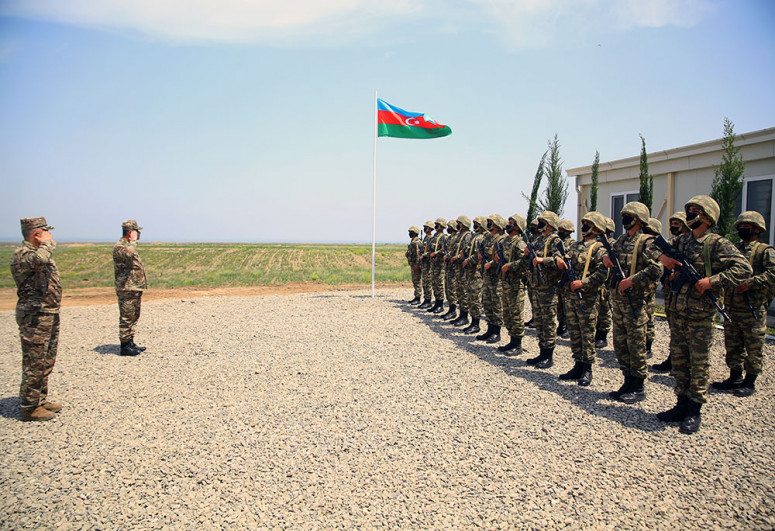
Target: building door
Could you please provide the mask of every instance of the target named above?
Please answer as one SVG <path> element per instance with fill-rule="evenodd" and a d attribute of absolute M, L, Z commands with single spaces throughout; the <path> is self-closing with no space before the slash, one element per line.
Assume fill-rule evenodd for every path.
<path fill-rule="evenodd" d="M 623 228 L 621 220 L 621 211 L 625 204 L 639 200 L 639 192 L 631 191 L 633 192 L 623 192 L 611 195 L 611 216 L 614 221 L 615 225 L 614 237 L 617 238 L 623 233 Z"/>
<path fill-rule="evenodd" d="M 772 245 L 775 243 L 775 235 L 772 234 L 773 221 L 772 217 L 774 212 L 773 203 L 775 199 L 773 192 L 774 176 L 764 176 L 745 179 L 743 192 L 741 200 L 741 211 L 755 211 L 760 213 L 764 218 L 767 230 L 760 238 L 763 241 Z"/>

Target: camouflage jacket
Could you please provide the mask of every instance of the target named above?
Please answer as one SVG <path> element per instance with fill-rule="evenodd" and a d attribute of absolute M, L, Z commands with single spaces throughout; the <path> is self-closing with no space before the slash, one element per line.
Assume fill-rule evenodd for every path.
<path fill-rule="evenodd" d="M 613 243 L 612 247 L 619 260 L 626 278 L 631 278 L 632 282 L 631 291 L 631 296 L 645 297 L 655 291 L 657 282 L 661 275 L 662 265 L 656 260 L 661 252 L 655 249 L 651 243 L 653 236 L 647 235 L 638 229 L 632 236 L 626 231 Z M 609 277 L 609 285 L 613 298 L 626 299 L 626 295 L 618 290 L 618 286 L 622 279 L 613 269 Z"/>
<path fill-rule="evenodd" d="M 560 278 L 561 272 L 557 267 L 554 258 L 560 255 L 556 248 L 556 242 L 560 240 L 559 236 L 556 232 L 552 232 L 544 237 L 543 233 L 536 237 L 532 244 L 538 257 L 542 257 L 546 259 L 541 266 L 544 279 L 546 284 L 542 285 L 539 278 L 537 268 L 533 267 L 531 257 L 523 255 L 522 259 L 524 264 L 524 268 L 530 271 L 528 278 L 529 284 L 534 287 L 546 287 L 550 285 L 556 285 Z"/>
<path fill-rule="evenodd" d="M 434 257 L 430 258 L 432 264 L 440 265 L 443 264 L 445 239 L 448 237 L 443 233 L 437 230 L 431 237 L 429 241 L 430 254 L 436 253 Z"/>
<path fill-rule="evenodd" d="M 471 239 L 465 252 L 466 257 L 467 268 L 472 271 L 478 271 L 480 262 L 478 255 L 479 249 L 485 237 L 485 233 L 473 233 Z"/>
<path fill-rule="evenodd" d="M 773 247 L 760 242 L 751 242 L 747 244 L 739 240 L 735 246 L 747 260 L 753 269 L 753 276 L 743 281 L 748 287 L 749 298 L 753 307 L 758 308 L 765 305 L 769 305 L 775 290 L 775 251 Z M 738 293 L 735 286 L 730 286 L 725 289 L 725 302 L 730 309 L 745 312 L 750 311 L 745 301 L 744 294 Z"/>
<path fill-rule="evenodd" d="M 505 275 L 501 273 L 502 278 L 508 281 L 512 281 L 515 279 L 523 280 L 528 272 L 525 268 L 526 263 L 522 260 L 526 246 L 522 238 L 516 235 L 507 237 L 502 241 L 504 257 L 509 268 Z M 503 264 L 498 264 L 502 269 Z"/>
<path fill-rule="evenodd" d="M 590 240 L 573 241 L 568 245 L 563 243 L 567 254 L 564 258 L 572 260 L 577 279 L 582 281 L 581 295 L 588 295 L 597 291 L 605 282 L 608 277 L 609 272 L 607 267 L 603 263 L 603 258 L 606 254 L 606 250 L 596 237 Z M 566 282 L 563 289 L 571 293 L 570 282 Z"/>
<path fill-rule="evenodd" d="M 473 236 L 470 230 L 463 230 L 458 232 L 458 238 L 453 250 L 454 254 L 457 258 L 454 263 L 455 266 L 462 268 L 462 264 L 470 247 L 470 243 L 473 237 Z"/>
<path fill-rule="evenodd" d="M 414 237 L 408 245 L 407 250 L 407 261 L 410 266 L 414 266 L 419 265 L 419 259 L 422 252 L 422 242 L 419 237 Z"/>
<path fill-rule="evenodd" d="M 501 242 L 507 237 L 502 231 L 493 235 L 489 234 L 484 238 L 483 253 L 485 265 L 488 261 L 491 265 L 485 272 L 486 275 L 495 276 L 500 278 L 499 272 L 500 266 L 496 260 L 495 262 L 496 255 L 496 251 L 495 247 L 497 242 Z"/>
<path fill-rule="evenodd" d="M 12 256 L 10 265 L 11 273 L 17 287 L 17 311 L 25 313 L 58 313 L 61 304 L 62 290 L 58 270 L 51 254 L 57 245 L 52 241 L 44 241 L 37 250 L 30 242 L 25 241 L 22 246 L 16 249 Z"/>
<path fill-rule="evenodd" d="M 147 284 L 143 264 L 136 249 L 136 244 L 121 238 L 114 247 L 113 253 L 115 280 L 115 288 L 116 292 L 141 291 L 147 289 Z"/>
<path fill-rule="evenodd" d="M 737 248 L 728 240 L 716 234 L 705 232 L 697 239 L 691 232 L 679 236 L 674 240 L 673 247 L 687 258 L 702 276 L 709 276 L 712 288 L 723 304 L 724 289 L 736 286 L 751 275 L 752 269 L 749 263 Z M 691 282 L 687 281 L 678 290 L 671 299 L 671 308 L 680 311 L 691 310 L 716 311 L 710 300 L 702 295 Z M 710 262 L 710 268 L 706 267 L 703 248 L 707 245 Z M 671 282 L 676 282 L 675 276 Z M 709 269 L 710 275 L 706 275 Z"/>
<path fill-rule="evenodd" d="M 450 267 L 454 264 L 450 261 L 452 257 L 456 255 L 456 251 L 460 237 L 460 233 L 455 231 L 455 234 L 447 236 L 444 244 L 446 248 L 444 252 L 445 261 L 445 265 Z"/>
<path fill-rule="evenodd" d="M 425 235 L 422 240 L 422 254 L 421 261 L 423 266 L 430 266 L 430 247 L 431 235 Z"/>

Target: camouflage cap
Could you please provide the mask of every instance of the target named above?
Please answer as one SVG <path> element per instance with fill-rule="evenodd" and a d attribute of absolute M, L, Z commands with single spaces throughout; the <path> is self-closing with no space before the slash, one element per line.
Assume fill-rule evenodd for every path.
<path fill-rule="evenodd" d="M 650 212 L 648 207 L 644 204 L 636 201 L 625 204 L 621 211 L 621 215 L 628 215 L 632 216 L 641 222 L 643 226 L 646 226 L 650 217 Z"/>
<path fill-rule="evenodd" d="M 698 195 L 691 198 L 685 205 L 685 210 L 688 210 L 689 207 L 693 205 L 701 208 L 706 215 L 711 219 L 711 226 L 715 225 L 719 219 L 720 209 L 717 202 L 709 196 L 705 195 Z"/>
<path fill-rule="evenodd" d="M 419 228 L 416 226 L 412 226 L 407 230 L 410 232 L 417 234 L 421 233 L 420 232 Z"/>
<path fill-rule="evenodd" d="M 32 218 L 22 218 L 20 221 L 22 233 L 36 229 L 54 230 L 54 227 L 48 225 L 46 221 L 45 217 L 36 217 Z"/>
<path fill-rule="evenodd" d="M 674 220 L 680 221 L 682 224 L 686 225 L 686 216 L 684 211 L 676 211 L 668 220 L 670 223 Z"/>
<path fill-rule="evenodd" d="M 424 228 L 434 229 L 434 225 L 433 221 L 427 220 L 423 225 Z"/>
<path fill-rule="evenodd" d="M 606 219 L 603 215 L 596 211 L 592 211 L 587 213 L 582 219 L 582 223 L 586 221 L 587 222 L 592 225 L 593 228 L 597 230 L 601 233 L 605 232 L 606 228 Z"/>
<path fill-rule="evenodd" d="M 505 228 L 507 224 L 506 220 L 501 216 L 498 214 L 492 214 L 487 218 L 492 221 L 494 225 L 498 226 L 501 230 Z"/>
<path fill-rule="evenodd" d="M 543 220 L 545 222 L 556 230 L 559 228 L 560 221 L 559 216 L 555 213 L 551 211 L 546 210 L 537 217 L 539 221 Z"/>
<path fill-rule="evenodd" d="M 457 218 L 458 225 L 459 223 L 459 228 L 469 228 L 470 230 L 471 223 L 471 219 L 464 215 L 462 215 Z"/>
<path fill-rule="evenodd" d="M 474 223 L 478 224 L 481 227 L 486 227 L 486 218 L 483 216 L 476 216 L 474 219 Z"/>
<path fill-rule="evenodd" d="M 514 214 L 508 218 L 509 220 L 513 220 L 518 228 L 519 228 L 521 232 L 525 232 L 527 227 L 527 223 L 525 217 L 519 214 Z"/>
<path fill-rule="evenodd" d="M 605 217 L 605 230 L 608 231 L 614 232 L 615 230 L 615 223 L 613 219 L 609 217 Z"/>
<path fill-rule="evenodd" d="M 662 232 L 662 224 L 657 218 L 651 217 L 646 225 L 647 229 L 654 235 L 660 235 Z"/>
<path fill-rule="evenodd" d="M 457 231 L 458 227 L 457 221 L 453 219 L 451 219 L 446 224 L 448 228 L 452 230 Z"/>
<path fill-rule="evenodd" d="M 127 230 L 134 230 L 138 231 L 143 230 L 143 229 L 144 228 L 139 226 L 136 220 L 131 219 L 124 221 L 121 225 L 122 229 Z"/>
<path fill-rule="evenodd" d="M 435 220 L 435 224 L 438 224 L 442 226 L 442 227 L 446 226 L 446 220 L 443 218 L 440 217 Z"/>
<path fill-rule="evenodd" d="M 753 225 L 759 228 L 763 231 L 766 231 L 766 226 L 764 218 L 759 212 L 753 211 L 747 211 L 742 213 L 738 216 L 736 220 L 735 225 L 736 226 L 742 223 L 748 223 Z"/>
<path fill-rule="evenodd" d="M 568 219 L 562 219 L 559 224 L 558 229 L 563 230 L 567 232 L 573 232 L 575 231 L 575 227 L 572 221 Z"/>

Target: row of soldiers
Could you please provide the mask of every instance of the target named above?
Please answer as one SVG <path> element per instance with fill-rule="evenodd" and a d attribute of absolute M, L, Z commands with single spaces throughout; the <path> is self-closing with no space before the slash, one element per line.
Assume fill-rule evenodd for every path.
<path fill-rule="evenodd" d="M 412 273 L 415 297 L 409 302 L 448 321 L 479 340 L 493 344 L 501 342 L 501 329 L 505 327 L 510 337 L 498 350 L 509 357 L 521 354 L 526 325 L 535 327 L 540 352 L 525 363 L 541 369 L 552 367 L 557 336 L 567 331 L 575 365 L 558 379 L 575 381 L 582 386 L 591 385 L 597 348 L 606 347 L 608 331 L 613 328 L 613 348 L 623 376 L 621 388 L 608 394 L 613 399 L 630 405 L 644 400 L 648 357 L 654 337 L 655 293 L 660 282 L 665 294 L 665 311 L 670 327 L 670 351 L 667 360 L 652 367 L 656 370 L 670 370 L 675 380 L 676 406 L 656 416 L 663 422 L 679 422 L 681 433 L 695 433 L 701 425 L 701 405 L 707 402 L 709 358 L 715 314 L 723 314 L 727 365 L 730 370 L 729 378 L 712 386 L 742 397 L 752 395 L 762 367 L 767 309 L 775 292 L 775 249 L 759 241 L 759 235 L 767 230 L 763 216 L 754 210 L 742 213 L 735 221 L 740 240 L 736 245 L 710 230 L 717 223 L 721 209 L 711 197 L 699 194 L 688 201 L 683 212 L 675 212 L 669 219 L 670 242 L 663 239 L 661 222 L 651 216 L 647 205 L 630 201 L 620 212 L 624 233 L 614 240 L 614 220 L 592 211 L 583 216 L 580 240 L 572 239 L 573 224 L 546 210 L 528 225 L 523 215 L 515 214 L 506 219 L 497 214 L 470 219 L 464 215 L 448 222 L 442 218 L 424 223 L 424 238 L 416 226 L 409 228 L 410 243 L 406 254 Z M 523 317 L 526 293 L 532 308 L 532 319 L 526 323 Z M 487 324 L 486 331 L 481 331 L 482 316 Z"/>

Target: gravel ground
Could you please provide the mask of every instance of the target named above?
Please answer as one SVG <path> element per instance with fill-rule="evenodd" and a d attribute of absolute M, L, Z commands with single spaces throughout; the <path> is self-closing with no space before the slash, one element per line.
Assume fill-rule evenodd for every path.
<path fill-rule="evenodd" d="M 571 365 L 568 340 L 560 340 L 553 368 L 543 371 L 527 367 L 523 359 L 537 354 L 536 334 L 529 330 L 524 343 L 530 352 L 510 359 L 405 303 L 409 290 L 381 290 L 373 301 L 368 290 L 283 296 L 174 299 L 145 303 L 136 340 L 149 350 L 135 359 L 117 356 L 117 305 L 64 308 L 59 355 L 51 380 L 52 399 L 66 405 L 54 422 L 25 424 L 19 420 L 20 349 L 13 312 L 0 312 L 0 366 L 3 375 L 0 402 L 0 528 L 82 529 L 337 528 L 688 528 L 775 528 L 775 430 L 772 346 L 767 346 L 766 365 L 755 395 L 747 399 L 711 392 L 700 433 L 688 437 L 653 416 L 675 403 L 669 375 L 650 374 L 646 401 L 631 407 L 608 400 L 605 393 L 620 386 L 613 350 L 603 349 L 590 388 L 556 381 Z M 710 377 L 725 378 L 721 334 L 717 332 Z M 664 359 L 668 337 L 665 322 L 659 322 L 654 362 Z"/>

